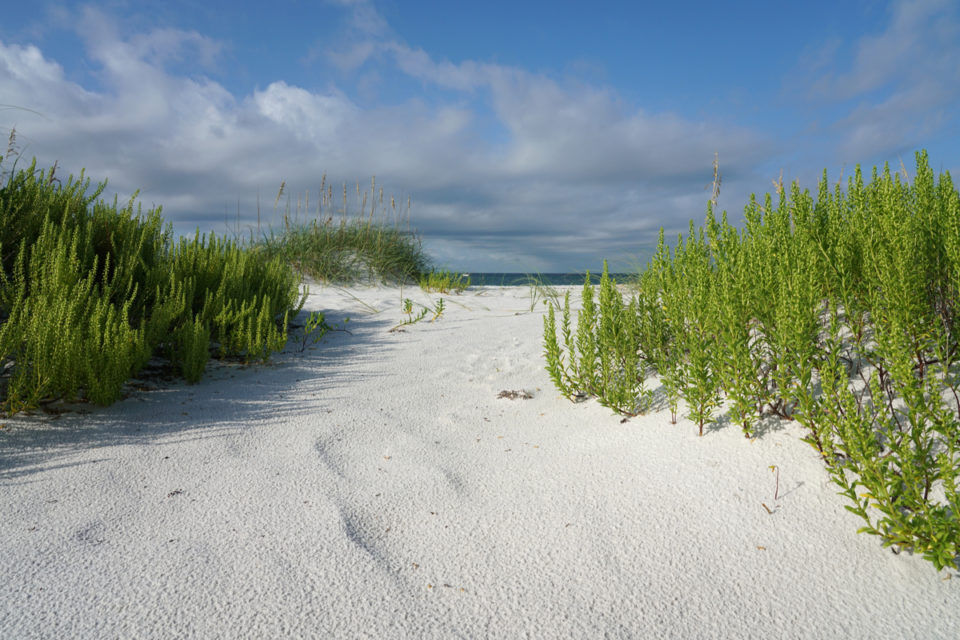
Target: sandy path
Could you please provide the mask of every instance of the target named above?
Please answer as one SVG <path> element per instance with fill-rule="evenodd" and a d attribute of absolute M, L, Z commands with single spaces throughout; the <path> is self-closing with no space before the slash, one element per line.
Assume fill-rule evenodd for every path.
<path fill-rule="evenodd" d="M 861 522 L 845 510 L 820 462 L 795 427 L 774 424 L 751 444 L 732 426 L 699 437 L 686 419 L 672 426 L 666 411 L 624 422 L 594 402 L 571 404 L 557 395 L 542 367 L 542 307 L 531 313 L 526 288 L 492 288 L 452 298 L 442 319 L 387 333 L 402 317 L 398 289 L 328 289 L 312 295 L 306 308 L 325 310 L 333 323 L 349 314 L 351 335 L 336 332 L 302 354 L 292 348 L 265 367 L 220 367 L 199 384 L 138 393 L 112 407 L 59 417 L 9 419 L 0 436 L 0 638 L 522 637 L 805 638 L 954 638 L 960 625 L 960 574 L 936 571 L 926 560 L 881 549 L 878 539 L 855 533 Z M 533 399 L 498 399 L 501 390 L 529 390 Z M 778 501 L 770 464 L 781 469 Z M 402 293 L 426 302 L 419 289 Z"/>

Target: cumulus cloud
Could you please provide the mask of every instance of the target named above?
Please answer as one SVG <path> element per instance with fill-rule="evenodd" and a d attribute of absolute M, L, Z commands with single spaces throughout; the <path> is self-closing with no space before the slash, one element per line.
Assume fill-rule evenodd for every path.
<path fill-rule="evenodd" d="M 355 116 L 357 110 L 349 100 L 337 91 L 326 95 L 319 95 L 297 87 L 292 87 L 281 81 L 271 83 L 264 91 L 256 91 L 252 97 L 252 102 L 258 113 L 291 132 L 297 133 L 320 147 L 336 143 L 338 128 Z"/>
<path fill-rule="evenodd" d="M 281 179 L 291 192 L 316 190 L 321 174 L 330 170 L 338 181 L 376 174 L 399 194 L 414 196 L 414 221 L 438 261 L 473 269 L 550 270 L 595 267 L 600 257 L 634 253 L 655 236 L 659 223 L 679 214 L 668 195 L 675 186 L 692 180 L 692 166 L 708 167 L 714 150 L 723 147 L 732 162 L 748 163 L 763 141 L 750 131 L 689 121 L 670 114 L 648 114 L 621 104 L 613 90 L 563 82 L 514 68 L 484 63 L 436 61 L 426 53 L 385 37 L 388 29 L 360 2 L 350 23 L 361 51 L 377 51 L 411 80 L 452 91 L 451 99 L 429 104 L 415 98 L 398 104 L 362 108 L 338 87 L 306 89 L 280 79 L 239 97 L 204 75 L 179 75 L 170 63 L 192 55 L 212 66 L 223 45 L 194 32 L 163 29 L 123 36 L 109 16 L 89 8 L 82 13 L 80 30 L 86 35 L 86 55 L 94 64 L 101 89 L 88 89 L 65 78 L 62 68 L 36 47 L 0 44 L 0 89 L 13 100 L 45 113 L 47 121 L 23 123 L 34 142 L 31 151 L 71 169 L 86 167 L 89 175 L 108 178 L 123 198 L 139 188 L 146 204 L 160 204 L 180 232 L 235 224 L 238 199 L 241 227 L 255 220 L 254 193 L 261 187 L 265 209 Z M 480 114 L 490 112 L 501 139 L 493 142 Z M 700 215 L 706 195 L 698 194 L 696 208 L 682 212 L 683 218 Z M 695 178 L 698 185 L 710 175 L 703 170 Z"/>
<path fill-rule="evenodd" d="M 348 17 L 341 40 L 306 58 L 313 64 L 334 66 L 345 81 L 304 87 L 281 75 L 262 86 L 234 93 L 212 78 L 227 44 L 191 30 L 119 28 L 113 16 L 87 8 L 76 19 L 96 85 L 68 78 L 60 64 L 35 46 L 0 42 L 0 92 L 5 102 L 33 109 L 44 115 L 0 113 L 0 125 L 14 124 L 29 143 L 27 154 L 75 171 L 84 166 L 93 178 L 107 178 L 122 200 L 138 188 L 146 205 L 161 204 L 178 231 L 207 230 L 255 224 L 258 197 L 267 220 L 281 179 L 290 195 L 312 190 L 311 203 L 325 171 L 332 182 L 377 179 L 402 200 L 413 197 L 412 221 L 439 264 L 476 271 L 596 269 L 603 257 L 619 260 L 620 269 L 649 255 L 661 224 L 673 235 L 704 214 L 715 151 L 719 151 L 724 180 L 721 203 L 738 210 L 751 186 L 769 182 L 755 170 L 779 151 L 762 131 L 725 122 L 646 110 L 623 100 L 614 88 L 477 60 L 449 61 L 404 42 L 368 2 L 339 0 Z M 850 149 L 889 148 L 911 134 L 898 119 L 955 100 L 954 89 L 927 76 L 907 81 L 873 61 L 870 52 L 933 21 L 937 7 L 906 5 L 893 16 L 889 31 L 861 44 L 861 53 L 847 69 L 834 69 L 825 56 L 817 68 L 821 82 L 852 87 L 854 99 L 893 85 L 881 100 L 862 100 L 851 109 L 843 126 Z M 364 104 L 348 90 L 350 74 L 408 83 L 413 96 L 387 103 Z M 914 133 L 935 128 L 935 122 L 913 118 Z"/>

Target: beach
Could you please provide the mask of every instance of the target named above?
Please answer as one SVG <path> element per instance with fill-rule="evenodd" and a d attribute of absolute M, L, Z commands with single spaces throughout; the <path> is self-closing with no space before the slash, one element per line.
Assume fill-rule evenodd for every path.
<path fill-rule="evenodd" d="M 653 380 L 655 410 L 628 420 L 591 400 L 574 404 L 558 394 L 543 367 L 543 306 L 526 287 L 472 287 L 461 295 L 428 294 L 413 288 L 312 285 L 303 313 L 322 311 L 329 323 L 343 327 L 302 348 L 296 336 L 265 365 L 214 364 L 200 383 L 146 381 L 113 407 L 80 405 L 54 415 L 42 411 L 4 419 L 0 438 L 0 638 L 955 638 L 960 621 L 960 573 L 936 569 L 920 556 L 883 549 L 879 538 L 856 533 L 863 521 L 847 511 L 815 449 L 803 442 L 799 425 L 769 419 L 753 441 L 725 422 L 707 428 L 703 437 L 683 414 L 674 425 Z M 443 314 L 400 327 L 405 297 L 433 310 L 442 297 Z"/>

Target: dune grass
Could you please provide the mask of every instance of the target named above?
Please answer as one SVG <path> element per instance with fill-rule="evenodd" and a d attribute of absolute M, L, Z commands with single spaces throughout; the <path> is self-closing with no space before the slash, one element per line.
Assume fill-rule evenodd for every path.
<path fill-rule="evenodd" d="M 318 281 L 343 284 L 376 282 L 393 283 L 415 282 L 430 269 L 430 262 L 423 250 L 420 238 L 410 227 L 409 218 L 410 201 L 408 197 L 406 212 L 399 211 L 394 196 L 385 203 L 383 188 L 377 189 L 375 178 L 371 179 L 370 190 L 361 192 L 358 182 L 356 188 L 359 209 L 354 215 L 350 211 L 346 184 L 342 185 L 342 198 L 339 207 L 335 209 L 332 187 L 323 176 L 315 210 L 311 210 L 308 192 L 298 197 L 295 210 L 285 191 L 285 183 L 281 183 L 274 206 L 286 197 L 279 230 L 251 232 L 249 247 L 270 257 L 279 257 L 299 272 Z M 305 217 L 313 215 L 313 220 L 306 221 Z"/>
<path fill-rule="evenodd" d="M 450 293 L 457 294 L 461 293 L 467 289 L 471 283 L 470 277 L 467 275 L 446 270 L 433 270 L 429 272 L 421 274 L 419 278 L 419 286 L 426 292 Z"/>
<path fill-rule="evenodd" d="M 530 311 L 533 312 L 538 302 L 540 302 L 545 305 L 552 305 L 559 308 L 560 304 L 560 293 L 558 289 L 545 283 L 543 277 L 539 274 L 527 274 L 527 285 L 530 297 Z"/>

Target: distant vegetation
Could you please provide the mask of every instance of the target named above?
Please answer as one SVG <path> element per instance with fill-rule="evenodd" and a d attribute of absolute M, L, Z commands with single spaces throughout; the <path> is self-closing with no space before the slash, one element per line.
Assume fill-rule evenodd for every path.
<path fill-rule="evenodd" d="M 669 249 L 661 232 L 657 253 L 641 276 L 637 292 L 625 299 L 605 272 L 597 296 L 587 280 L 574 329 L 568 299 L 550 306 L 544 328 L 547 369 L 558 389 L 568 397 L 591 396 L 622 414 L 649 411 L 654 397 L 647 377 L 655 372 L 674 420 L 682 401 L 699 434 L 730 422 L 748 437 L 761 436 L 771 420 L 795 420 L 807 430 L 806 440 L 821 455 L 834 483 L 850 503 L 845 507 L 866 521 L 861 531 L 879 535 L 885 545 L 918 551 L 938 568 L 956 564 L 960 547 L 960 284 L 960 196 L 947 172 L 935 179 L 925 152 L 917 154 L 914 178 L 875 169 L 867 185 L 858 167 L 845 186 L 831 186 L 824 171 L 816 200 L 795 184 L 788 190 L 778 183 L 777 204 L 768 193 L 762 204 L 752 197 L 746 207 L 744 228 L 737 230 L 708 206 L 705 226 L 694 226 Z"/>
<path fill-rule="evenodd" d="M 470 286 L 471 282 L 470 277 L 467 275 L 456 273 L 446 270 L 423 273 L 419 279 L 419 284 L 422 289 L 427 292 L 452 293 L 461 293 Z"/>
<path fill-rule="evenodd" d="M 11 171 L 0 192 L 0 357 L 3 368 L 0 390 L 3 411 L 10 413 L 34 407 L 42 400 L 86 398 L 102 405 L 119 399 L 124 382 L 156 355 L 168 359 L 178 373 L 191 382 L 200 379 L 211 351 L 217 356 L 263 361 L 286 344 L 288 320 L 299 311 L 304 299 L 298 292 L 299 278 L 281 259 L 245 250 L 234 242 L 209 235 L 174 242 L 157 209 L 144 213 L 132 201 L 123 206 L 98 200 L 105 182 L 89 193 L 90 179 L 57 178 L 54 168 L 39 171 L 33 163 L 27 169 Z"/>
<path fill-rule="evenodd" d="M 272 230 L 251 234 L 249 246 L 272 257 L 279 257 L 303 274 L 320 281 L 346 283 L 379 281 L 384 282 L 415 282 L 430 270 L 430 262 L 422 249 L 420 239 L 410 227 L 408 198 L 405 224 L 393 196 L 385 203 L 383 189 L 377 190 L 375 179 L 371 180 L 370 190 L 361 192 L 358 183 L 357 192 L 360 208 L 356 215 L 348 215 L 347 187 L 343 184 L 342 201 L 338 212 L 332 211 L 334 204 L 333 189 L 323 176 L 315 211 L 311 209 L 308 193 L 298 198 L 296 209 L 292 211 L 288 199 L 284 210 L 281 230 L 277 233 Z M 275 200 L 274 207 L 286 196 L 283 182 Z M 314 216 L 311 221 L 301 221 L 301 216 Z"/>
<path fill-rule="evenodd" d="M 174 240 L 169 225 L 165 226 L 158 207 L 144 213 L 134 199 L 123 205 L 101 201 L 106 182 L 92 188 L 83 174 L 61 180 L 55 169 L 39 170 L 35 161 L 25 169 L 16 169 L 15 135 L 12 131 L 6 156 L 0 158 L 3 184 L 0 188 L 0 411 L 10 414 L 53 400 L 85 399 L 107 405 L 120 398 L 124 383 L 157 357 L 190 383 L 200 379 L 210 357 L 263 362 L 286 345 L 290 322 L 299 312 L 307 296 L 300 286 L 303 273 L 320 281 L 343 283 L 376 281 L 463 284 L 433 274 L 416 234 L 408 228 L 383 216 L 383 194 L 379 192 L 379 212 L 373 197 L 368 214 L 364 193 L 359 216 L 347 216 L 346 197 L 338 219 L 320 217 L 332 198 L 332 189 L 324 189 L 316 221 L 299 224 L 285 210 L 282 231 L 252 235 L 248 242 L 209 234 Z M 315 324 L 329 330 L 321 315 Z M 282 184 L 276 202 L 285 194 Z"/>

